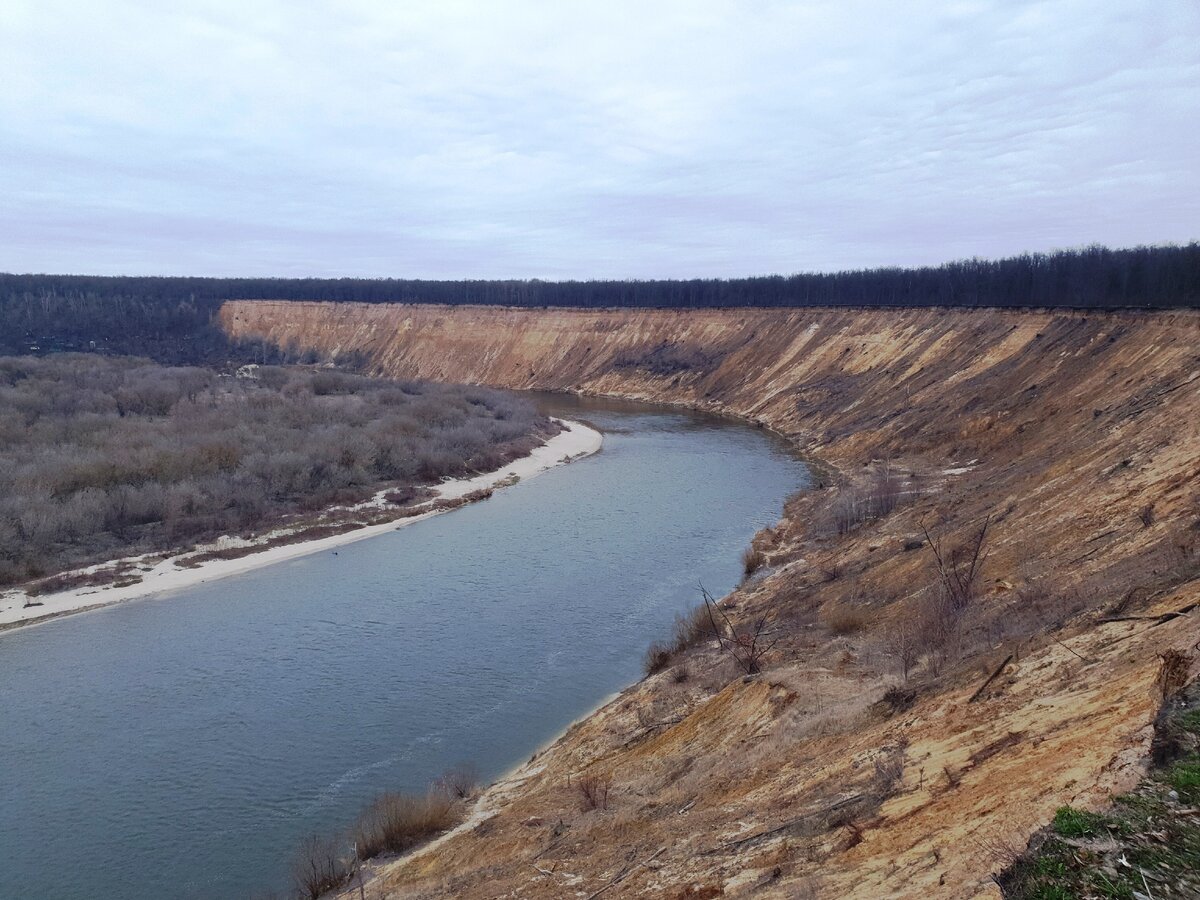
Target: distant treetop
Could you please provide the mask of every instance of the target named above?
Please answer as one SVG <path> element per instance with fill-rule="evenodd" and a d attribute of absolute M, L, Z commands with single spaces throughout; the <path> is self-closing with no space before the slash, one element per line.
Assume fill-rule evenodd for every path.
<path fill-rule="evenodd" d="M 230 346 L 214 320 L 221 303 L 231 299 L 313 300 L 334 302 L 476 304 L 523 307 L 633 308 L 826 307 L 949 307 L 1064 308 L 1104 310 L 1200 307 L 1200 242 L 1113 250 L 1100 246 L 992 260 L 973 259 L 920 268 L 893 268 L 726 279 L 592 281 L 150 277 L 25 274 L 0 274 L 0 353 L 20 353 L 83 350 L 146 355 L 161 361 L 203 363 L 244 355 Z"/>
<path fill-rule="evenodd" d="M 1086 309 L 1189 307 L 1200 305 L 1200 242 L 1113 250 L 1099 246 L 1045 253 L 1035 253 L 995 260 L 971 259 L 918 268 L 886 268 L 725 279 L 654 280 L 425 280 L 382 278 L 235 278 L 0 274 L 0 294 L 10 296 L 18 293 L 134 297 L 162 300 L 220 301 L 234 299 L 319 300 L 342 302 L 477 304 L 529 307 L 663 307 L 670 308 L 850 306 L 880 307 L 931 306 L 1064 307 Z"/>

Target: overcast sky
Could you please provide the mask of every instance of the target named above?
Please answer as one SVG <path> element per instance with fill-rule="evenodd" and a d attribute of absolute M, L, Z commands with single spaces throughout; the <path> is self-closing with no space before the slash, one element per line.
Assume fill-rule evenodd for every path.
<path fill-rule="evenodd" d="M 174 0 L 1 0 L 0 25 L 0 270 L 114 274 L 347 275 L 414 277 L 650 277 L 725 276 L 932 262 L 1102 242 L 1114 246 L 1200 239 L 1200 1 L 896 2 L 730 0 L 389 0 Z"/>

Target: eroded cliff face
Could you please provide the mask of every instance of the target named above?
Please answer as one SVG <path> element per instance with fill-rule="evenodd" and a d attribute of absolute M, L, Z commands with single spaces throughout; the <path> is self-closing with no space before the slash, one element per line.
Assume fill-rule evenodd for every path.
<path fill-rule="evenodd" d="M 675 402 L 752 418 L 782 432 L 832 470 L 827 486 L 789 501 L 779 526 L 755 539 L 768 565 L 725 601 L 736 628 L 763 619 L 775 644 L 756 676 L 746 678 L 714 639 L 699 639 L 669 655 L 665 669 L 632 687 L 482 797 L 468 825 L 423 851 L 380 868 L 373 896 L 590 897 L 610 883 L 603 896 L 977 896 L 997 893 L 989 875 L 1064 803 L 1094 806 L 1138 777 L 1151 733 L 1160 652 L 1192 649 L 1200 638 L 1199 614 L 1170 615 L 1200 600 L 1200 319 L 1192 313 L 1134 315 L 942 310 L 529 310 L 239 301 L 224 306 L 221 321 L 233 337 L 261 339 L 326 355 L 357 350 L 374 373 Z M 919 653 L 900 649 L 913 622 L 925 622 L 940 583 L 926 533 L 946 553 L 970 541 L 987 521 L 987 556 L 969 605 L 935 641 L 926 634 Z M 578 785 L 584 775 L 611 783 L 608 809 L 584 809 Z M 987 675 L 1001 673 L 973 699 Z"/>

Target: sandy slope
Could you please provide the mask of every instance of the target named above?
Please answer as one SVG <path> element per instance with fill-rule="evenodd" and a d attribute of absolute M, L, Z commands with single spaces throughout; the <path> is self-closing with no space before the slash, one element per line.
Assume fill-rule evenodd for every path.
<path fill-rule="evenodd" d="M 246 301 L 225 305 L 221 318 L 231 334 L 328 352 L 353 347 L 381 374 L 563 390 L 678 403 L 745 416 L 773 427 L 836 473 L 829 487 L 790 503 L 779 528 L 761 542 L 773 570 L 729 598 L 739 620 L 766 615 L 780 641 L 762 675 L 745 681 L 729 670 L 710 641 L 574 727 L 522 772 L 487 795 L 484 817 L 426 852 L 385 866 L 369 890 L 373 898 L 618 897 L 995 897 L 989 874 L 1062 804 L 1098 805 L 1136 780 L 1149 741 L 1159 652 L 1194 648 L 1200 635 L 1200 483 L 1200 315 L 1194 312 L 1130 313 L 922 309 L 530 310 Z M 922 525 L 953 542 L 992 516 L 991 548 L 966 650 L 939 677 L 925 663 L 915 672 L 912 707 L 882 711 L 874 704 L 900 676 L 885 643 L 934 581 Z M 909 482 L 900 509 L 841 536 L 828 527 L 830 512 L 886 459 Z M 583 773 L 612 779 L 610 808 L 584 811 L 575 786 Z M 857 624 L 836 630 L 829 615 L 840 608 L 857 612 Z M 1009 664 L 974 703 L 969 697 L 1008 656 Z M 901 775 L 880 787 L 878 765 L 896 761 Z"/>
<path fill-rule="evenodd" d="M 422 515 L 366 527 L 324 538 L 276 547 L 235 559 L 209 561 L 193 568 L 180 568 L 175 562 L 182 554 L 151 561 L 141 557 L 128 560 L 138 566 L 142 581 L 125 587 L 86 587 L 33 598 L 42 604 L 26 607 L 27 596 L 23 591 L 10 591 L 0 596 L 0 635 L 11 628 L 127 601 L 144 598 L 235 575 L 375 536 L 410 525 L 440 513 L 430 512 Z M 449 480 L 435 487 L 439 498 L 453 499 L 516 478 L 526 480 L 566 461 L 594 453 L 601 447 L 602 437 L 599 432 L 582 424 L 560 420 L 566 429 L 529 454 L 493 472 L 472 477 Z"/>

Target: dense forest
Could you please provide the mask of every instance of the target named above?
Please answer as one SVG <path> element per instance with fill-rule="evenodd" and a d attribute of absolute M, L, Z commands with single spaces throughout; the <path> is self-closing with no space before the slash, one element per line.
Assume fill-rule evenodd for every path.
<path fill-rule="evenodd" d="M 965 260 L 934 267 L 881 269 L 747 278 L 641 281 L 438 281 L 391 279 L 310 279 L 68 276 L 0 274 L 0 354 L 94 349 L 108 353 L 136 353 L 175 363 L 209 363 L 236 359 L 272 362 L 270 348 L 230 346 L 214 321 L 221 303 L 229 299 L 262 299 L 508 305 L 522 307 L 792 307 L 817 306 L 908 307 L 914 306 L 1124 308 L 1156 309 L 1200 306 L 1200 242 L 1183 245 L 1112 250 L 1100 247 L 991 260 Z"/>
<path fill-rule="evenodd" d="M 233 378 L 205 368 L 160 366 L 143 359 L 60 353 L 51 357 L 0 357 L 0 586 L 132 553 L 174 548 L 225 534 L 266 527 L 293 515 L 361 501 L 387 486 L 398 504 L 420 494 L 416 487 L 450 476 L 493 470 L 530 451 L 557 428 L 528 401 L 505 392 L 483 388 L 373 379 L 334 370 L 264 367 Z"/>

